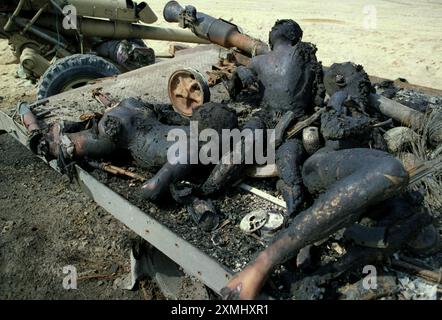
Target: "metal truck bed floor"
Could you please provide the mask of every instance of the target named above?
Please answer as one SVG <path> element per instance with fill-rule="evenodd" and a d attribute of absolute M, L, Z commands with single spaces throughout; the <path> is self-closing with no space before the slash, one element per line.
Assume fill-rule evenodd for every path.
<path fill-rule="evenodd" d="M 220 291 L 232 275 L 231 271 L 217 262 L 213 259 L 184 240 L 160 223 L 113 191 L 109 188 L 101 183 L 88 173 L 78 166 L 76 166 L 77 180 L 90 197 L 99 205 L 132 230 L 182 267 L 187 274 L 195 277 L 217 293 L 221 292 Z M 14 122 L 9 116 L 0 111 L 0 132 L 5 130 L 25 146 L 27 142 L 27 137 L 24 127 Z M 55 164 L 51 161 L 50 166 L 57 169 Z"/>
<path fill-rule="evenodd" d="M 111 94 L 112 98 L 119 99 L 127 97 L 139 97 L 146 102 L 168 104 L 167 85 L 169 76 L 177 69 L 191 67 L 201 71 L 210 70 L 212 65 L 217 63 L 221 48 L 213 46 L 204 46 L 200 48 L 187 50 L 177 55 L 174 59 L 165 61 L 121 75 L 115 78 L 106 79 L 96 83 L 49 98 L 39 109 L 52 111 L 45 120 L 47 124 L 62 120 L 78 121 L 80 115 L 89 112 L 103 112 L 105 108 L 92 98 L 92 90 L 96 88 L 103 88 L 103 91 Z M 232 275 L 231 271 L 189 243 L 178 236 L 166 227 L 107 187 L 81 168 L 76 165 L 77 178 L 91 197 L 102 207 L 131 229 L 182 267 L 187 274 L 194 276 L 218 294 Z M 0 112 L 0 132 L 5 131 L 10 134 L 25 146 L 27 142 L 26 130 L 22 125 L 15 122 L 5 113 Z M 56 169 L 56 165 L 49 163 L 52 167 Z"/>

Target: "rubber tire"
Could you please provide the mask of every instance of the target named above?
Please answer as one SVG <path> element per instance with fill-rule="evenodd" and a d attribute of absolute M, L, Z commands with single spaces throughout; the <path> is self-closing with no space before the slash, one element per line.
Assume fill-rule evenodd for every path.
<path fill-rule="evenodd" d="M 114 76 L 120 74 L 120 70 L 115 65 L 103 58 L 92 54 L 76 54 L 58 60 L 54 64 L 50 66 L 42 76 L 39 82 L 37 96 L 39 100 L 55 95 L 61 92 L 66 85 L 70 82 L 77 79 L 86 78 L 95 79 Z"/>

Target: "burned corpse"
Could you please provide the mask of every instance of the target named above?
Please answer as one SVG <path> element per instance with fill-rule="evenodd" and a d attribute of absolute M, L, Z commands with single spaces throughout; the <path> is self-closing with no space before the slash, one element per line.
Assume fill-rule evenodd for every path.
<path fill-rule="evenodd" d="M 303 33 L 299 25 L 292 20 L 278 20 L 270 32 L 269 41 L 272 50 L 266 54 L 254 57 L 248 67 L 239 67 L 230 82 L 230 92 L 232 97 L 236 97 L 241 90 L 257 83 L 262 99 L 262 104 L 268 112 L 278 112 L 292 111 L 297 118 L 309 113 L 314 105 L 321 105 L 325 94 L 322 79 L 322 67 L 315 56 L 317 49 L 313 44 L 301 41 Z"/>

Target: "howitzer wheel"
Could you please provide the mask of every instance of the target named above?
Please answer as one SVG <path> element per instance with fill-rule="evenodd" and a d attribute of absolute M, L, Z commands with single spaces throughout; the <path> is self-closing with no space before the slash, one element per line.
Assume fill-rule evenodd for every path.
<path fill-rule="evenodd" d="M 100 78 L 104 78 L 114 76 L 120 74 L 120 70 L 113 64 L 104 58 L 90 54 L 76 54 L 57 60 L 54 64 L 49 67 L 40 79 L 37 94 L 39 100 L 70 90 L 86 85 L 90 81 Z"/>
<path fill-rule="evenodd" d="M 168 90 L 170 100 L 175 111 L 184 116 L 191 116 L 194 109 L 199 107 L 205 103 L 210 101 L 210 92 L 208 83 L 204 76 L 196 70 L 189 68 L 174 71 L 169 79 Z"/>

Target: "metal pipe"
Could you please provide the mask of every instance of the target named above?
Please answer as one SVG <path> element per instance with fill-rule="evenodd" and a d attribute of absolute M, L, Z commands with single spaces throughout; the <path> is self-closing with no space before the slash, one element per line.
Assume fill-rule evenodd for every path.
<path fill-rule="evenodd" d="M 217 19 L 203 13 L 197 12 L 196 8 L 192 6 L 187 6 L 184 8 L 176 1 L 171 1 L 166 4 L 163 13 L 163 15 L 166 21 L 173 23 L 178 23 L 181 28 L 190 28 L 194 34 L 201 38 L 226 48 L 236 48 L 251 56 L 263 54 L 269 51 L 268 45 L 261 41 L 254 39 L 247 35 L 241 33 L 237 26 L 231 23 L 221 19 Z"/>
<path fill-rule="evenodd" d="M 371 94 L 369 98 L 371 107 L 372 107 L 386 116 L 398 121 L 404 125 L 417 129 L 421 129 L 425 121 L 425 116 L 423 113 L 408 107 L 397 102 L 393 100 L 389 99 L 377 94 Z"/>
<path fill-rule="evenodd" d="M 22 35 L 26 33 L 28 30 L 36 21 L 41 15 L 47 7 L 49 3 L 46 3 L 46 4 L 42 6 L 28 23 L 24 28 L 22 32 L 21 33 Z"/>
<path fill-rule="evenodd" d="M 190 43 L 207 44 L 211 42 L 200 38 L 188 31 L 177 29 L 143 25 L 139 24 L 124 23 L 83 17 L 79 21 L 78 30 L 66 30 L 59 24 L 59 29 L 62 34 L 66 36 L 75 36 L 78 31 L 85 37 L 98 37 L 114 39 L 132 39 L 137 38 L 155 40 L 159 40 L 175 42 L 186 42 Z M 56 22 L 52 15 L 44 15 L 38 22 L 39 26 L 52 30 L 56 27 Z"/>
<path fill-rule="evenodd" d="M 28 103 L 24 102 L 20 103 L 19 103 L 17 107 L 18 113 L 20 115 L 22 122 L 30 133 L 32 132 L 40 129 L 37 118 L 36 117 L 33 113 L 29 107 Z"/>
<path fill-rule="evenodd" d="M 25 0 L 20 0 L 15 10 L 11 16 L 9 18 L 7 22 L 4 27 L 5 32 L 6 31 L 10 31 L 11 28 L 14 20 L 14 18 L 16 18 L 20 12 L 24 4 Z"/>
<path fill-rule="evenodd" d="M 67 48 L 67 44 L 62 41 L 57 41 L 59 40 L 49 35 L 48 33 L 36 26 L 29 26 L 29 31 L 33 33 L 35 35 L 47 41 L 48 42 L 61 47 L 65 50 Z M 29 22 L 29 20 L 23 18 L 17 17 L 14 20 L 16 24 L 22 27 L 25 27 Z"/>

